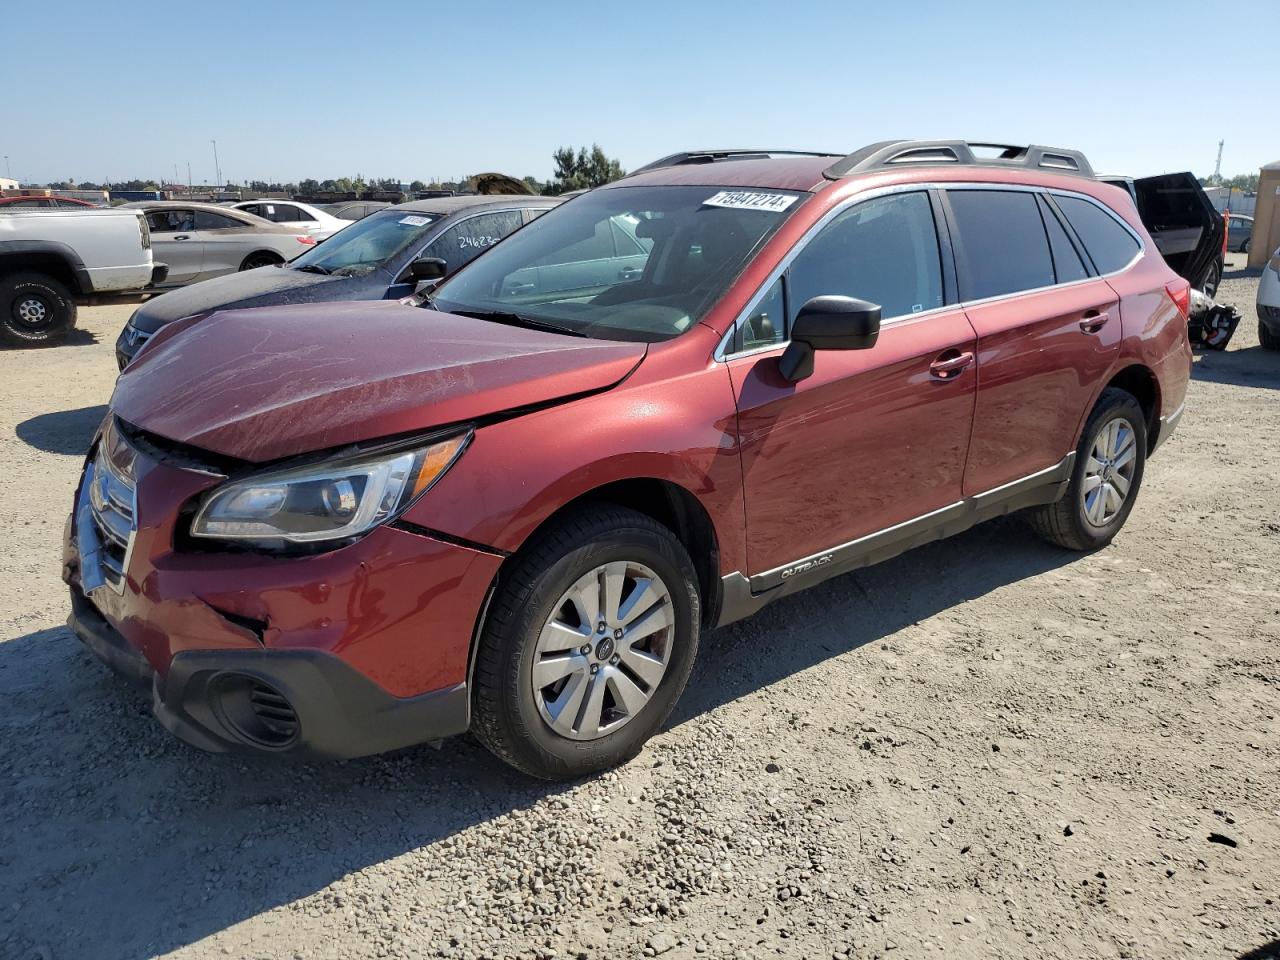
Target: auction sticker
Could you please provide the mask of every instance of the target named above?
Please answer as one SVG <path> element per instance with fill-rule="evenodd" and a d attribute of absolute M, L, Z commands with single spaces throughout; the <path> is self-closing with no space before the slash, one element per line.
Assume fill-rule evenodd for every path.
<path fill-rule="evenodd" d="M 794 203 L 797 197 L 793 195 L 753 191 L 737 190 L 739 191 L 721 191 L 704 201 L 704 205 L 736 209 L 764 210 L 771 212 L 781 212 Z"/>
<path fill-rule="evenodd" d="M 404 217 L 398 221 L 399 224 L 415 226 L 424 226 L 430 223 L 431 219 L 428 217 L 410 215 Z"/>

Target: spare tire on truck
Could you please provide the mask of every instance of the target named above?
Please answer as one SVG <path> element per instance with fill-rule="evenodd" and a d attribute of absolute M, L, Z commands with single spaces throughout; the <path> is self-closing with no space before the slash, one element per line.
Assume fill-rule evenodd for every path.
<path fill-rule="evenodd" d="M 30 346 L 51 345 L 61 342 L 75 326 L 77 309 L 71 292 L 63 282 L 43 273 L 31 272 L 19 272 L 0 277 L 0 343 L 12 346 Z"/>

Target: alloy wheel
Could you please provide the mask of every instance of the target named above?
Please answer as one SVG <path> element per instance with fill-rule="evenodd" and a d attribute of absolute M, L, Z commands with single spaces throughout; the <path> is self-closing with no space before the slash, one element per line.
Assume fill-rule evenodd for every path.
<path fill-rule="evenodd" d="M 1123 417 L 1116 417 L 1104 424 L 1096 436 L 1092 450 L 1086 464 L 1081 488 L 1085 518 L 1093 527 L 1104 527 L 1113 520 L 1123 507 L 1130 491 L 1137 464 L 1137 438 L 1131 424 Z"/>
<path fill-rule="evenodd" d="M 637 716 L 651 700 L 667 670 L 673 647 L 675 616 L 670 592 L 659 576 L 644 564 L 619 560 L 598 566 L 578 579 L 559 599 L 536 641 L 531 677 L 535 702 L 542 717 L 555 733 L 573 740 L 594 740 L 614 732 Z"/>

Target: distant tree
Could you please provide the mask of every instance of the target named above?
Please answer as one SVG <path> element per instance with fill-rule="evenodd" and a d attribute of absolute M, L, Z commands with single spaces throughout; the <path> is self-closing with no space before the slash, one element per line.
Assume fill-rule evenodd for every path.
<path fill-rule="evenodd" d="M 253 192 L 263 193 L 270 192 L 275 188 L 267 182 L 259 180 L 253 180 L 248 183 L 248 189 Z"/>
<path fill-rule="evenodd" d="M 409 186 L 410 192 L 415 192 L 424 191 L 428 189 L 426 184 L 423 181 L 414 179 Z"/>
<path fill-rule="evenodd" d="M 313 179 L 303 179 L 297 186 L 297 192 L 305 194 L 312 194 L 321 190 L 321 184 L 317 181 Z"/>
<path fill-rule="evenodd" d="M 594 188 L 621 178 L 626 174 L 618 160 L 609 158 L 597 144 L 593 144 L 589 153 L 586 147 L 582 147 L 575 153 L 572 147 L 561 147 L 552 154 L 555 168 L 553 181 L 543 188 L 543 194 L 556 195 L 575 190 Z"/>
<path fill-rule="evenodd" d="M 530 189 L 536 194 L 541 194 L 546 186 L 547 185 L 539 181 L 532 175 L 523 177 L 524 182 L 529 185 Z"/>
<path fill-rule="evenodd" d="M 1259 174 L 1257 173 L 1235 175 L 1226 181 L 1225 185 L 1237 189 L 1247 192 L 1257 193 L 1259 181 Z"/>

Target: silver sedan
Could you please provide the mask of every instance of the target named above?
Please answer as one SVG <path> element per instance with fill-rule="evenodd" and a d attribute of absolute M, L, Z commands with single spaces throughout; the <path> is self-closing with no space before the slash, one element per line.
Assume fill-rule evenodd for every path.
<path fill-rule="evenodd" d="M 145 210 L 150 230 L 154 260 L 169 265 L 165 286 L 179 286 L 233 272 L 288 262 L 317 242 L 302 226 L 278 224 L 243 211 L 213 204 L 176 201 L 141 201 L 124 205 Z"/>

